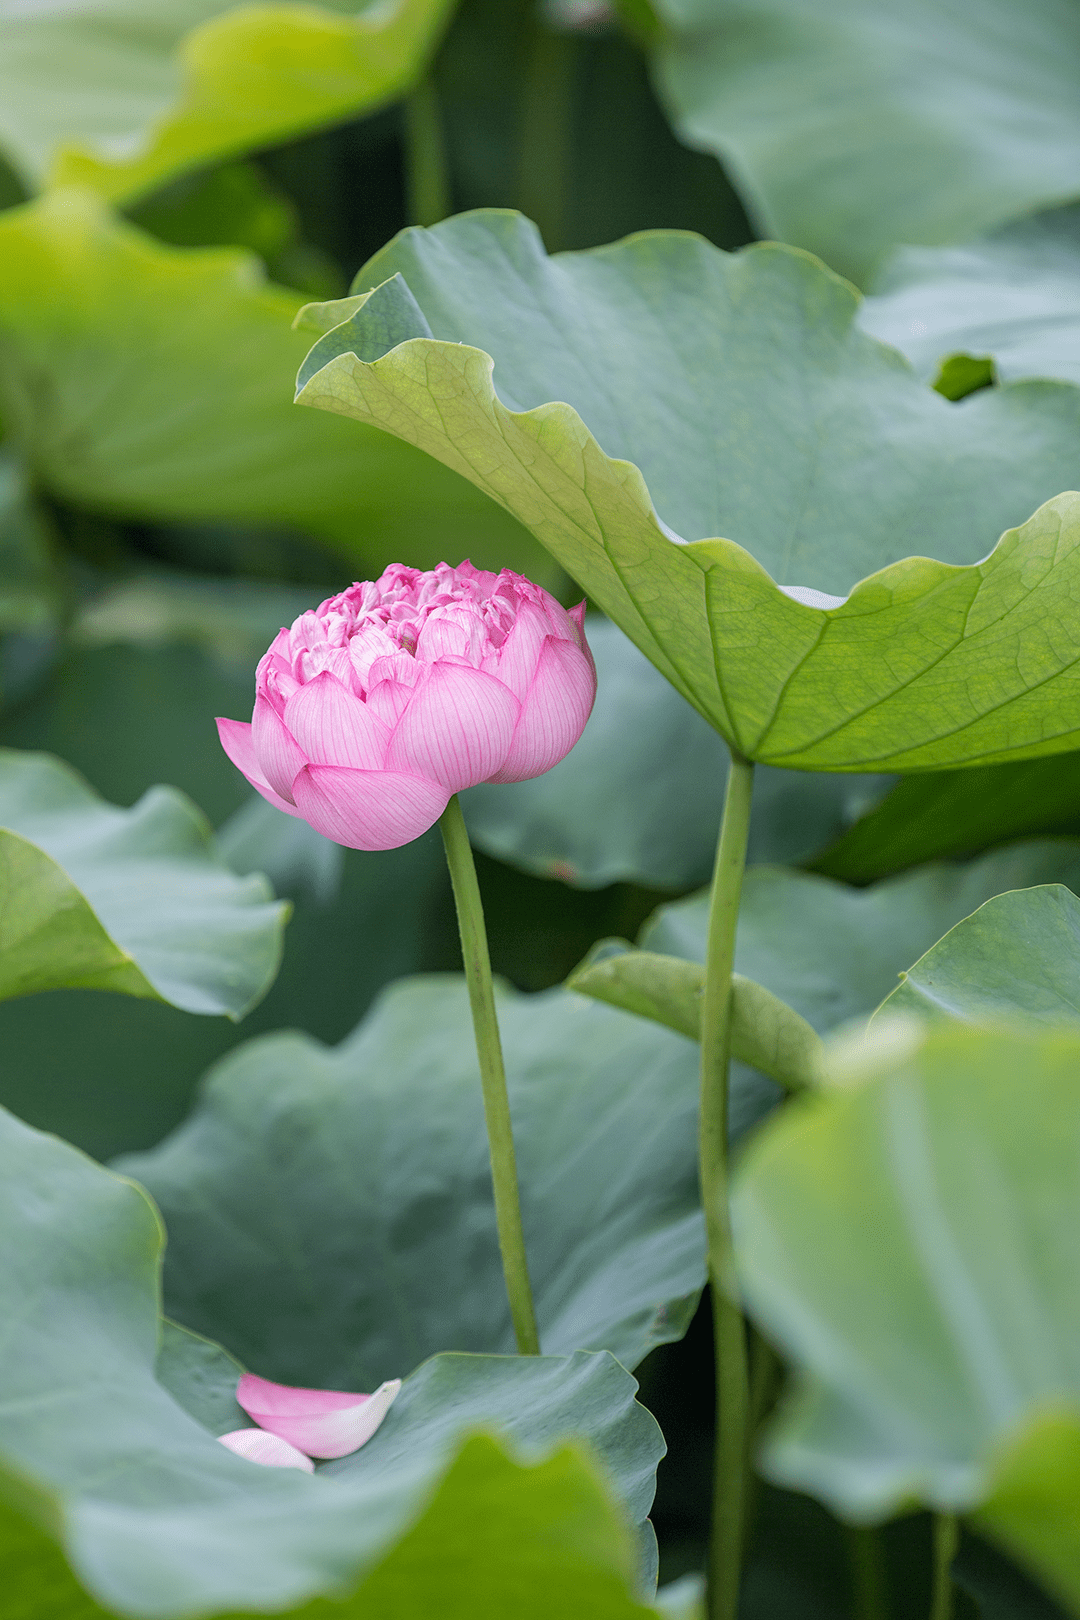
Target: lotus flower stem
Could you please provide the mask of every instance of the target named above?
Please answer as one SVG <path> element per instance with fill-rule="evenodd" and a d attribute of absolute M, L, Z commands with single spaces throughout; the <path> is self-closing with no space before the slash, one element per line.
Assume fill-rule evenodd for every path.
<path fill-rule="evenodd" d="M 742 1557 L 749 1397 L 745 1323 L 737 1301 L 729 1208 L 728 1169 L 728 1077 L 732 1028 L 732 982 L 736 929 L 748 839 L 754 767 L 733 749 L 711 891 L 701 1033 L 700 1182 L 705 1214 L 714 1329 L 717 1409 L 714 1460 L 712 1518 L 707 1591 L 708 1620 L 737 1620 Z"/>
<path fill-rule="evenodd" d="M 950 1620 L 953 1612 L 953 1586 L 951 1568 L 958 1548 L 959 1538 L 959 1522 L 954 1514 L 936 1513 L 933 1522 L 933 1579 L 930 1612 L 930 1620 Z"/>
<path fill-rule="evenodd" d="M 505 1282 L 519 1354 L 540 1354 L 540 1349 L 523 1234 L 511 1120 L 482 905 L 469 838 L 457 795 L 452 796 L 440 820 L 456 906 L 479 1063 L 488 1136 L 497 1228 Z"/>
<path fill-rule="evenodd" d="M 407 205 L 410 224 L 430 227 L 444 219 L 453 211 L 441 108 L 433 75 L 427 74 L 404 102 Z"/>
<path fill-rule="evenodd" d="M 847 1531 L 852 1581 L 851 1611 L 856 1620 L 888 1620 L 889 1614 L 888 1583 L 881 1532 L 878 1528 L 863 1526 L 850 1526 Z"/>

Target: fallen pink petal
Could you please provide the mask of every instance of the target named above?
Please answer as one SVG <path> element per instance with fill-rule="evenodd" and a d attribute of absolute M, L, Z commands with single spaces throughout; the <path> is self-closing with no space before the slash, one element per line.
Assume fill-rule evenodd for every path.
<path fill-rule="evenodd" d="M 238 1381 L 237 1402 L 261 1428 L 312 1458 L 331 1459 L 346 1456 L 364 1445 L 381 1425 L 401 1387 L 401 1379 L 386 1381 L 371 1395 L 281 1385 L 247 1373 Z"/>
<path fill-rule="evenodd" d="M 484 781 L 522 781 L 546 772 L 575 745 L 590 714 L 596 690 L 595 668 L 584 635 L 584 604 L 568 612 L 548 592 L 512 570 L 491 573 L 466 562 L 425 571 L 393 563 L 377 580 L 354 584 L 278 633 L 258 667 L 252 723 L 218 720 L 225 752 L 262 796 L 344 846 L 367 850 L 390 849 L 412 841 L 439 820 L 451 794 Z"/>
<path fill-rule="evenodd" d="M 310 1473 L 314 1472 L 314 1465 L 311 1459 L 286 1440 L 261 1428 L 246 1428 L 233 1431 L 218 1437 L 220 1443 L 245 1460 L 270 1467 L 298 1469 Z"/>

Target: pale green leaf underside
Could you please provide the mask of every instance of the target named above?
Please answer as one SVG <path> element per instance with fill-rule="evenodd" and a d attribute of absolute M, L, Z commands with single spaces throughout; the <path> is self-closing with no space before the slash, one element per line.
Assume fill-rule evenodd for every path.
<path fill-rule="evenodd" d="M 426 1593 L 431 1561 L 453 1525 L 460 1548 L 451 1585 L 482 1581 L 484 1560 L 506 1558 L 509 1582 L 524 1587 L 523 1560 L 540 1590 L 546 1545 L 553 1576 L 572 1593 L 578 1580 L 605 1592 L 611 1616 L 629 1616 L 638 1555 L 630 1527 L 647 1513 L 663 1443 L 653 1419 L 634 1401 L 634 1380 L 605 1353 L 536 1358 L 436 1356 L 411 1375 L 380 1431 L 362 1451 L 311 1476 L 252 1465 L 228 1452 L 154 1378 L 159 1336 L 158 1271 L 163 1232 L 153 1207 L 138 1187 L 103 1170 L 65 1144 L 0 1113 L 0 1195 L 5 1233 L 16 1235 L 0 1256 L 6 1340 L 0 1378 L 0 1471 L 7 1499 L 59 1538 L 79 1579 L 101 1605 L 142 1619 L 286 1608 L 321 1594 L 344 1596 L 367 1574 L 391 1583 L 406 1595 Z M 480 1428 L 508 1437 L 519 1460 L 513 1462 L 489 1439 L 461 1442 Z M 519 1555 L 513 1547 L 531 1510 L 541 1521 Z M 598 1458 L 622 1505 L 608 1493 L 581 1444 Z M 551 1449 L 574 1436 L 574 1449 Z"/>
<path fill-rule="evenodd" d="M 1061 885 L 1046 885 L 1002 894 L 987 901 L 969 917 L 955 926 L 905 973 L 901 985 L 881 1004 L 880 1016 L 903 1011 L 930 1018 L 945 1017 L 972 1023 L 991 1022 L 1019 1017 L 1051 1025 L 1080 1024 L 1080 899 Z"/>
<path fill-rule="evenodd" d="M 251 522 L 307 531 L 341 546 L 369 578 L 394 559 L 426 567 L 471 553 L 477 564 L 513 565 L 527 572 L 551 567 L 542 550 L 491 502 L 429 458 L 386 436 L 297 411 L 289 403 L 293 379 L 310 343 L 290 328 L 300 297 L 267 283 L 255 258 L 233 249 L 175 249 L 120 221 L 89 193 L 65 190 L 0 215 L 0 398 L 5 424 L 42 486 L 65 501 L 116 514 L 160 520 Z"/>
<path fill-rule="evenodd" d="M 249 1366 L 283 1382 L 367 1389 L 438 1350 L 509 1352 L 514 1344 L 498 1253 L 473 1033 L 463 981 L 450 975 L 405 979 L 386 991 L 350 1037 L 335 1049 L 290 1032 L 249 1041 L 213 1070 L 193 1116 L 154 1150 L 120 1162 L 151 1190 L 171 1234 L 165 1284 L 169 1315 L 225 1344 Z M 505 990 L 499 1000 L 531 1276 L 544 1350 L 607 1349 L 633 1367 L 652 1346 L 683 1334 L 704 1279 L 696 1152 L 697 1052 L 679 1035 L 561 990 L 526 996 Z"/>
<path fill-rule="evenodd" d="M 983 392 L 957 407 L 920 384 L 896 356 L 854 330 L 855 294 L 803 254 L 769 245 L 731 256 L 680 233 L 652 233 L 594 253 L 545 257 L 532 228 L 515 216 L 488 212 L 401 236 L 360 275 L 385 279 L 400 271 L 436 338 L 408 340 L 370 364 L 342 351 L 306 383 L 298 399 L 397 434 L 470 478 L 523 522 L 689 700 L 747 757 L 775 765 L 834 770 L 925 770 L 1061 751 L 1080 742 L 1074 667 L 1080 655 L 1080 618 L 1071 601 L 1080 573 L 1080 500 L 1062 496 L 993 546 L 1002 526 L 1073 480 L 1080 394 L 1066 386 L 1030 385 Z M 849 595 L 840 605 L 805 605 L 778 585 Z M 726 532 L 731 538 L 676 545 L 664 525 L 689 538 Z M 348 300 L 350 343 L 364 318 Z M 495 357 L 470 346 L 481 337 Z"/>
<path fill-rule="evenodd" d="M 190 1012 L 241 1016 L 266 992 L 279 966 L 287 907 L 273 902 L 266 880 L 258 876 L 238 877 L 219 859 L 203 819 L 186 798 L 169 788 L 154 788 L 128 811 L 104 803 L 71 769 L 50 756 L 0 749 L 0 999 L 63 987 L 105 989 L 165 1000 Z"/>
<path fill-rule="evenodd" d="M 1074 205 L 1021 221 L 983 239 L 952 247 L 899 249 L 884 266 L 860 310 L 859 323 L 869 334 L 902 350 L 923 375 L 930 377 L 943 357 L 960 351 L 993 357 L 1001 379 L 1052 378 L 1080 384 L 1080 208 Z"/>
<path fill-rule="evenodd" d="M 685 141 L 720 155 L 764 233 L 810 248 L 843 272 L 859 278 L 894 244 L 958 241 L 1047 204 L 1076 196 L 1080 144 L 1080 115 L 1073 89 L 1080 63 L 1080 23 L 1070 0 L 1037 0 L 1020 8 L 1008 0 L 982 0 L 981 5 L 945 7 L 933 0 L 799 0 L 745 0 L 735 9 L 724 0 L 656 0 L 657 11 L 668 27 L 656 50 L 657 85 Z"/>
<path fill-rule="evenodd" d="M 1030 1443 L 1047 1411 L 1064 1408 L 1080 1415 L 1080 1273 L 1076 1261 L 1079 1042 L 1075 1032 L 981 1031 L 942 1023 L 919 1035 L 886 1026 L 861 1051 L 859 1077 L 780 1116 L 750 1146 L 738 1177 L 733 1208 L 742 1279 L 751 1310 L 800 1371 L 767 1441 L 764 1459 L 770 1477 L 819 1496 L 843 1515 L 866 1521 L 886 1516 L 912 1498 L 942 1509 L 970 1510 L 993 1495 L 1000 1446 Z M 1003 1504 L 990 1501 L 988 1523 L 1037 1568 L 1046 1567 L 1039 1544 Z M 1043 1543 L 1068 1549 L 1067 1494 L 1057 1495 L 1048 1483 Z M 1080 1601 L 1074 1566 L 1073 1605 Z"/>
<path fill-rule="evenodd" d="M 566 981 L 567 988 L 661 1024 L 696 1041 L 700 1039 L 701 1005 L 705 976 L 704 964 L 635 948 L 620 940 L 601 940 Z M 737 973 L 732 976 L 732 1056 L 791 1090 L 814 1084 L 819 1064 L 820 1040 L 806 1020 L 763 987 Z"/>
<path fill-rule="evenodd" d="M 88 183 L 105 196 L 124 201 L 151 191 L 177 174 L 233 154 L 265 147 L 303 131 L 366 112 L 407 91 L 433 49 L 451 9 L 451 0 L 396 0 L 366 7 L 363 0 L 324 0 L 320 6 L 285 4 L 230 6 L 219 0 L 158 0 L 152 14 L 133 0 L 110 0 L 97 5 L 55 3 L 21 8 L 3 18 L 0 59 L 0 144 L 28 182 Z"/>

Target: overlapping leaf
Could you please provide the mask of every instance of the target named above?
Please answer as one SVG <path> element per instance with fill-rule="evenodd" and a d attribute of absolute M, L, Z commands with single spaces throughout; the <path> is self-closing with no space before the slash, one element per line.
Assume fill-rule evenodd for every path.
<path fill-rule="evenodd" d="M 948 931 L 994 895 L 1039 884 L 1058 883 L 1080 890 L 1080 843 L 1050 840 L 1017 845 L 963 865 L 935 864 L 862 890 L 806 873 L 766 868 L 750 869 L 745 878 L 735 962 L 740 973 L 771 991 L 824 1033 L 851 1018 L 870 1014 L 895 987 L 898 978 Z M 708 897 L 704 893 L 658 910 L 638 940 L 645 949 L 698 961 L 704 958 Z"/>
<path fill-rule="evenodd" d="M 213 851 L 207 826 L 190 802 L 170 789 L 155 788 L 127 812 L 104 803 L 66 766 L 48 755 L 0 751 L 0 917 L 0 998 L 65 987 L 108 989 L 165 1000 L 188 1011 L 241 1017 L 267 990 L 280 962 L 286 908 L 273 902 L 265 879 L 236 877 Z"/>
<path fill-rule="evenodd" d="M 221 0 L 162 0 L 149 19 L 143 8 L 126 0 L 91 5 L 85 0 L 55 0 L 45 7 L 6 7 L 0 53 L 0 140 L 7 155 L 32 186 L 50 174 L 62 183 L 89 183 L 109 198 L 126 199 L 149 192 L 177 173 L 370 110 L 405 92 L 419 75 L 451 8 L 451 0 L 391 0 L 390 5 L 368 6 L 361 0 L 327 0 L 317 7 L 286 4 L 231 6 Z"/>
<path fill-rule="evenodd" d="M 604 1353 L 542 1358 L 438 1356 L 411 1375 L 379 1433 L 359 1453 L 312 1476 L 254 1466 L 221 1447 L 153 1375 L 160 1327 L 157 1280 L 162 1234 L 156 1212 L 139 1188 L 98 1168 L 73 1149 L 0 1113 L 4 1232 L 17 1234 L 0 1255 L 6 1331 L 0 1386 L 0 1471 L 7 1500 L 59 1538 L 78 1579 L 99 1604 L 123 1614 L 166 1617 L 294 1606 L 320 1594 L 343 1598 L 370 1577 L 348 1612 L 377 1613 L 391 1595 L 421 1607 L 437 1570 L 457 1615 L 469 1589 L 524 1614 L 547 1613 L 551 1590 L 611 1620 L 645 1612 L 630 1595 L 641 1578 L 631 1526 L 647 1512 L 662 1441 L 653 1419 L 633 1401 L 634 1380 Z M 9 1575 L 29 1559 L 63 1591 L 66 1578 L 40 1537 L 24 1529 Z M 488 1436 L 465 1440 L 479 1429 L 498 1432 L 515 1446 L 512 1459 Z M 19 1527 L 6 1511 L 0 1534 L 10 1544 Z"/>
<path fill-rule="evenodd" d="M 1075 205 L 1021 221 L 983 239 L 948 248 L 903 248 L 893 255 L 876 278 L 858 316 L 862 329 L 902 350 L 922 374 L 932 378 L 942 359 L 957 352 L 992 357 L 1001 379 L 1051 378 L 1080 383 L 1080 210 Z"/>
<path fill-rule="evenodd" d="M 657 83 L 684 140 L 719 154 L 764 233 L 814 250 L 842 272 L 859 278 L 894 244 L 960 241 L 1012 218 L 1076 195 L 1080 120 L 1072 88 L 1080 63 L 1080 23 L 1068 0 L 1041 0 L 1019 9 L 1008 0 L 988 0 L 976 7 L 946 8 L 932 0 L 819 0 L 811 9 L 796 0 L 746 0 L 735 10 L 722 0 L 653 0 L 666 29 L 657 46 Z"/>
<path fill-rule="evenodd" d="M 437 1350 L 504 1351 L 513 1341 L 495 1234 L 488 1156 L 468 1003 L 461 979 L 448 976 L 404 980 L 385 992 L 368 1017 L 337 1050 L 289 1033 L 249 1042 L 211 1074 L 196 1114 L 157 1150 L 121 1163 L 151 1190 L 169 1225 L 166 1307 L 181 1323 L 220 1340 L 262 1374 L 285 1382 L 368 1388 Z M 530 1267 L 544 1350 L 608 1349 L 632 1367 L 650 1347 L 684 1332 L 703 1280 L 703 1242 L 696 1168 L 697 1051 L 684 1037 L 559 990 L 528 997 L 504 991 L 500 1004 Z"/>
<path fill-rule="evenodd" d="M 934 773 L 902 779 L 879 805 L 874 806 L 813 863 L 816 870 L 848 882 L 864 883 L 930 860 L 960 856 L 1015 839 L 1045 834 L 1074 834 L 1080 830 L 1080 754 L 1070 754 L 971 770 Z"/>
<path fill-rule="evenodd" d="M 745 755 L 769 764 L 840 770 L 927 769 L 1036 755 L 1076 746 L 1073 695 L 1080 636 L 1071 597 L 1080 560 L 1080 501 L 1065 495 L 993 545 L 1002 527 L 1075 480 L 1079 393 L 1039 383 L 986 391 L 955 407 L 919 383 L 894 355 L 855 331 L 853 291 L 802 254 L 768 245 L 730 257 L 691 237 L 655 232 L 602 251 L 547 259 L 526 221 L 491 212 L 404 234 L 360 273 L 358 289 L 387 282 L 370 310 L 381 332 L 397 298 L 396 349 L 363 361 L 365 308 L 344 300 L 340 333 L 329 332 L 303 370 L 300 401 L 378 425 L 437 456 L 501 501 L 528 526 L 691 702 Z"/>
<path fill-rule="evenodd" d="M 923 1017 L 945 1017 L 967 1022 L 996 1022 L 1018 1017 L 1055 1026 L 1080 1023 L 1080 899 L 1061 885 L 1045 885 L 1002 894 L 987 901 L 975 913 L 956 925 L 904 973 L 902 982 L 883 1003 L 879 1017 L 909 1011 Z"/>
<path fill-rule="evenodd" d="M 975 1522 L 1006 1544 L 1076 1609 L 1080 1606 L 1074 1519 L 1080 1432 L 1080 1276 L 1073 1234 L 1078 1217 L 1080 1096 L 1076 1081 L 1080 1049 L 1076 1032 L 1007 1033 L 940 1024 L 927 1031 L 885 1024 L 878 1040 L 834 1061 L 835 1091 L 785 1112 L 750 1146 L 738 1178 L 733 1209 L 742 1280 L 753 1314 L 800 1370 L 763 1455 L 770 1476 L 821 1497 L 845 1517 L 874 1520 L 915 1499 L 945 1510 L 975 1511 Z"/>
<path fill-rule="evenodd" d="M 6 424 L 42 485 L 65 500 L 122 515 L 163 519 L 260 521 L 317 534 L 345 550 L 357 572 L 372 574 L 394 559 L 429 566 L 444 558 L 551 571 L 539 548 L 499 510 L 431 460 L 383 435 L 356 431 L 289 406 L 289 388 L 308 343 L 289 329 L 300 298 L 265 282 L 255 260 L 239 251 L 174 249 L 117 220 L 89 193 L 63 190 L 0 218 L 0 398 Z"/>
<path fill-rule="evenodd" d="M 599 674 L 596 703 L 581 740 L 567 757 L 545 775 L 517 785 L 482 785 L 463 794 L 462 804 L 473 842 L 486 852 L 541 875 L 590 889 L 625 880 L 656 888 L 690 888 L 709 880 L 726 782 L 727 751 L 713 730 L 684 702 L 616 626 L 595 617 L 587 621 L 587 633 Z M 759 862 L 794 862 L 818 851 L 858 817 L 882 791 L 886 780 L 764 769 L 756 779 L 749 859 Z"/>

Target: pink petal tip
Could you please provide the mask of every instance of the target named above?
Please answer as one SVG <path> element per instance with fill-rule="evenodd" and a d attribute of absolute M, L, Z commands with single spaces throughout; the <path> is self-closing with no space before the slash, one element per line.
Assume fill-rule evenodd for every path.
<path fill-rule="evenodd" d="M 297 1447 L 299 1451 L 321 1459 L 338 1458 L 356 1451 L 377 1431 L 402 1386 L 400 1379 L 385 1382 L 371 1395 L 279 1385 L 249 1374 L 242 1376 L 237 1389 L 237 1402 L 263 1429 Z"/>

